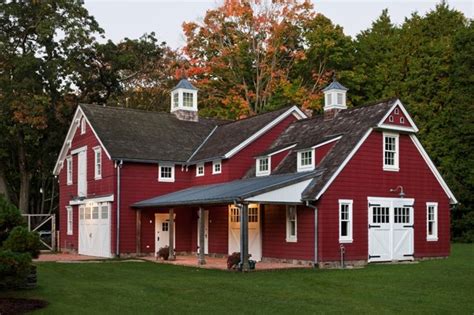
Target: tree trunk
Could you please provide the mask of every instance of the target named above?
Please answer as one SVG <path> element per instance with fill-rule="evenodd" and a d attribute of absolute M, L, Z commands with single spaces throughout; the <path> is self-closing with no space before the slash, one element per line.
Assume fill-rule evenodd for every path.
<path fill-rule="evenodd" d="M 24 214 L 28 213 L 29 204 L 30 186 L 30 179 L 31 177 L 27 167 L 27 161 L 24 142 L 23 136 L 20 132 L 18 135 L 18 157 L 20 177 L 20 185 L 19 202 L 18 207 L 21 213 Z"/>
<path fill-rule="evenodd" d="M 5 174 L 3 169 L 0 165 L 0 195 L 4 197 L 7 201 L 10 201 L 10 198 L 7 185 L 6 182 Z"/>

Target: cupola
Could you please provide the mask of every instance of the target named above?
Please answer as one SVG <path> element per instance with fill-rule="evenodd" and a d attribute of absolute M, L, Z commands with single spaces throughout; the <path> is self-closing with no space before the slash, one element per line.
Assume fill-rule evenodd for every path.
<path fill-rule="evenodd" d="M 171 91 L 171 108 L 170 112 L 174 114 L 177 118 L 181 120 L 192 121 L 198 121 L 197 93 L 198 90 L 184 77 Z"/>
<path fill-rule="evenodd" d="M 330 119 L 334 118 L 340 110 L 347 109 L 346 102 L 346 93 L 348 89 L 338 82 L 336 78 L 335 73 L 332 82 L 327 87 L 323 89 L 324 95 L 324 102 L 325 100 L 324 110 L 325 118 Z"/>

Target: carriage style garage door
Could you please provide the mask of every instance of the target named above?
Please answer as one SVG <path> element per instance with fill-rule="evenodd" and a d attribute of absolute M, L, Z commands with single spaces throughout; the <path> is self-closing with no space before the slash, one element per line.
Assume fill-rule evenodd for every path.
<path fill-rule="evenodd" d="M 110 203 L 106 202 L 102 203 L 90 202 L 85 205 L 81 205 L 79 208 L 79 254 L 92 256 L 105 257 L 111 257 L 111 240 L 110 211 Z"/>
<path fill-rule="evenodd" d="M 260 214 L 260 210 L 258 204 L 250 204 L 248 208 L 248 222 L 249 244 L 249 251 L 252 260 L 261 261 L 262 255 L 262 246 Z M 228 251 L 229 255 L 235 252 L 240 252 L 240 208 L 233 206 L 229 206 L 229 222 L 228 245 Z"/>
<path fill-rule="evenodd" d="M 414 210 L 413 212 L 414 199 L 392 198 L 384 198 L 368 197 L 369 207 L 369 229 L 368 233 L 369 239 L 369 262 L 410 260 L 414 260 Z"/>

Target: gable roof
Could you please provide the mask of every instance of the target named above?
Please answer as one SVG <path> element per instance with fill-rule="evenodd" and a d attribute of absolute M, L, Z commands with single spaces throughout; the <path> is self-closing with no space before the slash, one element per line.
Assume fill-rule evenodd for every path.
<path fill-rule="evenodd" d="M 209 160 L 217 158 L 228 158 L 237 152 L 241 145 L 244 146 L 249 143 L 255 138 L 266 132 L 277 123 L 292 114 L 296 115 L 301 118 L 305 118 L 307 116 L 295 106 L 270 112 L 227 123 L 219 125 L 201 147 L 197 151 L 188 162 L 195 163 L 201 161 Z"/>

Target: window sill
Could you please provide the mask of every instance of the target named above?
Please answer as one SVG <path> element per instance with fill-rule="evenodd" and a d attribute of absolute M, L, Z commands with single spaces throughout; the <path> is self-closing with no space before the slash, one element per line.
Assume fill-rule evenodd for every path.
<path fill-rule="evenodd" d="M 296 243 L 297 241 L 297 239 L 295 238 L 286 238 L 286 242 L 289 243 Z"/>
<path fill-rule="evenodd" d="M 72 182 L 68 182 L 67 185 L 67 186 L 71 186 L 73 183 Z"/>
<path fill-rule="evenodd" d="M 196 174 L 196 177 L 202 177 L 205 175 L 203 174 Z"/>
<path fill-rule="evenodd" d="M 438 241 L 438 237 L 428 237 L 427 240 L 429 242 L 434 242 Z"/>
<path fill-rule="evenodd" d="M 339 239 L 339 243 L 347 244 L 348 243 L 353 243 L 353 239 Z"/>
<path fill-rule="evenodd" d="M 221 174 L 221 172 L 213 172 L 212 175 L 217 175 Z"/>
<path fill-rule="evenodd" d="M 256 173 L 256 176 L 259 177 L 266 176 L 270 175 L 270 172 L 265 172 L 263 173 Z"/>
<path fill-rule="evenodd" d="M 302 168 L 298 168 L 297 171 L 298 172 L 303 172 L 312 171 L 316 168 L 314 167 L 300 167 Z"/>
<path fill-rule="evenodd" d="M 98 180 L 102 179 L 102 176 L 98 176 L 93 178 L 95 179 L 93 180 Z"/>
<path fill-rule="evenodd" d="M 399 172 L 400 169 L 397 167 L 390 167 L 384 166 L 383 169 L 385 171 L 395 172 Z"/>
<path fill-rule="evenodd" d="M 158 182 L 174 182 L 175 180 L 171 178 L 160 178 L 159 177 Z"/>
<path fill-rule="evenodd" d="M 74 234 L 71 232 L 67 232 L 67 234 L 65 235 L 71 236 Z"/>

